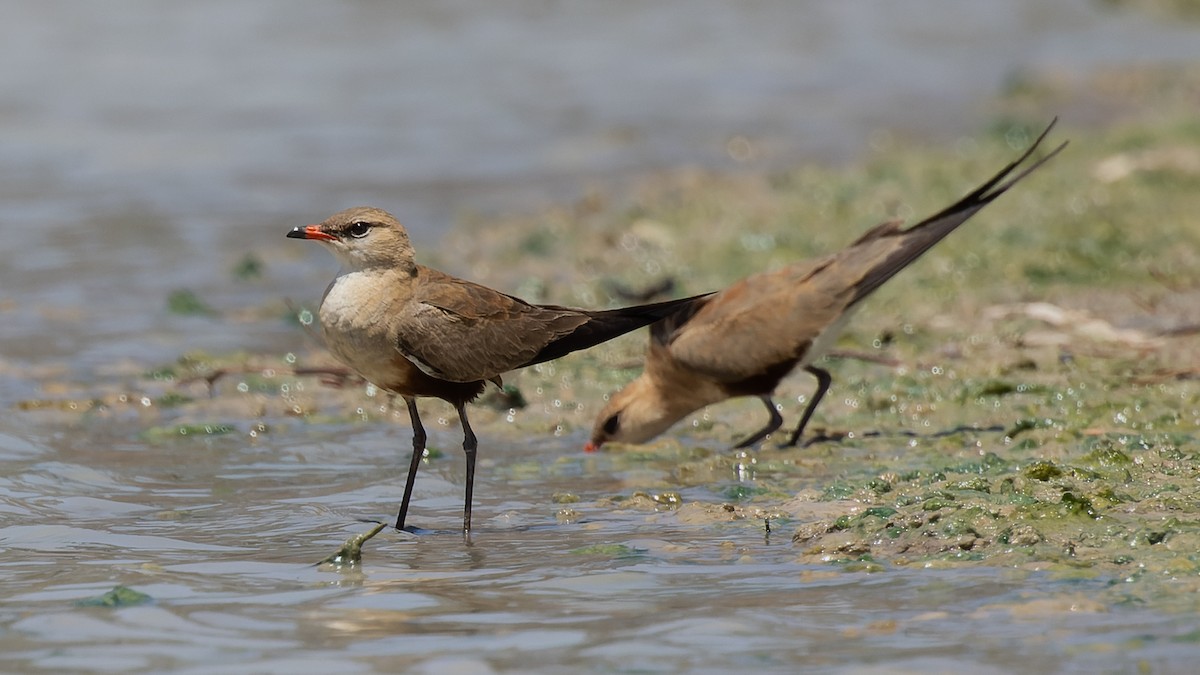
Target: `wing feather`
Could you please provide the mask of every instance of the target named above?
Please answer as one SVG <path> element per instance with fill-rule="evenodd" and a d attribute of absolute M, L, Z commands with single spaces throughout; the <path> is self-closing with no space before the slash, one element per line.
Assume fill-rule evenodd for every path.
<path fill-rule="evenodd" d="M 397 324 L 396 347 L 429 375 L 446 380 L 464 382 L 494 378 L 527 362 L 549 343 L 569 333 L 588 320 L 587 314 L 566 308 L 533 305 L 512 296 L 423 267 L 405 313 L 405 320 Z"/>

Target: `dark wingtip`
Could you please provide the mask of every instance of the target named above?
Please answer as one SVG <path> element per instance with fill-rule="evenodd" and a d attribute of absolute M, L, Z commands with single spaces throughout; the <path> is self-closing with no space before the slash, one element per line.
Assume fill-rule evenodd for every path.
<path fill-rule="evenodd" d="M 569 311 L 583 311 L 589 318 L 570 332 L 551 341 L 529 360 L 515 367 L 520 368 L 558 358 L 572 352 L 591 347 L 637 329 L 654 323 L 677 312 L 688 311 L 687 307 L 695 307 L 713 293 L 706 293 L 701 295 L 649 304 L 597 311 L 575 310 Z"/>
<path fill-rule="evenodd" d="M 1014 174 L 1021 165 L 1032 156 L 1059 120 L 1056 116 L 1050 123 L 1022 153 L 983 184 L 954 203 L 906 230 L 892 229 L 885 224 L 867 232 L 855 243 L 863 243 L 886 236 L 901 236 L 907 239 L 899 249 L 870 271 L 856 287 L 853 303 L 860 301 L 984 207 L 1057 155 L 1066 147 L 1067 143 L 1062 143 L 1046 154 Z"/>
<path fill-rule="evenodd" d="M 992 200 L 1057 155 L 1068 145 L 1069 141 L 1064 141 L 1030 165 L 998 186 L 993 183 L 989 196 Z M 1001 179 L 1031 156 L 1058 122 L 1058 118 L 1056 115 L 1047 126 L 1019 158 L 1012 163 L 997 178 Z"/>
<path fill-rule="evenodd" d="M 969 212 L 963 220 L 973 214 L 972 207 L 981 208 L 997 198 L 1017 183 L 1056 156 L 1069 144 L 1065 141 L 1014 175 L 1016 169 L 1034 154 L 1040 145 L 1057 123 L 1057 115 L 1028 147 L 1019 156 L 1004 167 L 983 184 L 953 204 L 906 230 L 910 232 L 951 215 Z"/>

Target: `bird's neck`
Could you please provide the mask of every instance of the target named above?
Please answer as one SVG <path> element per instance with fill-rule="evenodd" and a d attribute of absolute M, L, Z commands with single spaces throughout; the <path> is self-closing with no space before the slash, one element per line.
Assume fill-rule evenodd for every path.
<path fill-rule="evenodd" d="M 406 284 L 411 282 L 418 274 L 418 266 L 414 264 L 408 265 L 349 265 L 343 264 L 335 278 L 335 283 L 340 280 L 347 279 L 353 280 L 355 284 L 376 284 L 390 286 Z"/>
<path fill-rule="evenodd" d="M 645 415 L 654 421 L 654 426 L 662 428 L 659 433 L 690 414 L 706 406 L 723 400 L 727 397 L 720 389 L 708 381 L 682 369 L 671 369 L 667 371 L 660 370 L 652 374 L 643 374 L 630 385 L 642 389 L 639 398 L 645 402 L 646 410 Z"/>

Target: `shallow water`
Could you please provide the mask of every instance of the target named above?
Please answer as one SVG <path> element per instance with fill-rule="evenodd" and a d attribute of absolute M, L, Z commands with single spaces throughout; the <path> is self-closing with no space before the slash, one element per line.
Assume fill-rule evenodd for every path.
<path fill-rule="evenodd" d="M 427 252 L 457 217 L 574 198 L 594 184 L 613 187 L 649 170 L 691 163 L 731 170 L 856 157 L 882 128 L 948 139 L 986 124 L 984 100 L 1025 68 L 1076 72 L 1133 59 L 1167 61 L 1195 58 L 1195 29 L 1134 15 L 1110 14 L 1089 2 L 806 3 L 773 2 L 578 9 L 524 1 L 505 13 L 468 1 L 418 8 L 382 3 L 155 3 L 132 0 L 115 4 L 7 3 L 0 33 L 5 98 L 0 110 L 4 253 L 0 282 L 0 671 L 253 672 L 719 671 L 746 668 L 772 672 L 1070 672 L 1185 671 L 1194 659 L 1195 629 L 1174 615 L 1087 602 L 1100 584 L 1030 571 L 887 568 L 877 572 L 802 563 L 790 537 L 796 525 L 816 518 L 819 504 L 796 503 L 771 534 L 750 509 L 722 514 L 723 496 L 684 481 L 682 510 L 613 505 L 611 498 L 676 484 L 667 470 L 578 454 L 581 438 L 518 438 L 484 421 L 473 539 L 458 537 L 463 470 L 452 425 L 429 425 L 445 455 L 424 466 L 410 519 L 429 534 L 383 533 L 365 546 L 362 568 L 338 571 L 313 565 L 372 519 L 394 517 L 409 445 L 407 424 L 303 420 L 265 414 L 270 433 L 252 435 L 254 415 L 228 435 L 165 438 L 149 432 L 165 420 L 132 401 L 90 413 L 17 410 L 18 401 L 139 391 L 141 374 L 192 350 L 284 353 L 309 344 L 300 330 L 259 310 L 316 299 L 333 270 L 324 253 L 282 238 L 286 230 L 353 203 L 374 202 L 402 213 Z M 167 293 L 188 287 L 223 314 L 222 320 L 166 312 Z M 76 607 L 120 584 L 150 596 L 150 604 L 117 608 Z M 266 265 L 261 279 L 235 280 L 230 270 L 249 251 Z M 807 477 L 817 490 L 837 472 Z M 577 503 L 556 504 L 557 492 L 578 495 Z"/>
<path fill-rule="evenodd" d="M 1146 663 L 1162 673 L 1186 666 L 1192 642 L 1173 617 L 1129 607 L 1099 608 L 1087 601 L 1101 582 L 1054 580 L 1029 571 L 889 569 L 874 573 L 798 563 L 787 522 L 766 533 L 762 519 L 702 520 L 679 511 L 611 508 L 602 499 L 620 491 L 610 458 L 564 455 L 556 442 L 486 444 L 477 492 L 477 528 L 468 544 L 454 530 L 460 516 L 461 459 L 455 454 L 424 466 L 410 520 L 434 531 L 416 536 L 388 530 L 365 546 L 362 566 L 341 571 L 312 565 L 344 539 L 366 528 L 359 517 L 387 517 L 399 499 L 406 430 L 363 425 L 330 429 L 301 425 L 253 443 L 238 435 L 155 444 L 138 443 L 135 426 L 99 424 L 84 437 L 26 428 L 19 436 L 0 436 L 2 582 L 0 660 L 5 671 L 179 672 L 397 672 L 568 671 L 721 672 L 744 667 L 776 672 L 951 672 L 1126 672 Z M 76 607 L 75 601 L 101 595 L 119 584 L 149 595 L 151 603 L 120 608 Z M 557 522 L 555 492 L 577 494 L 574 519 Z"/>

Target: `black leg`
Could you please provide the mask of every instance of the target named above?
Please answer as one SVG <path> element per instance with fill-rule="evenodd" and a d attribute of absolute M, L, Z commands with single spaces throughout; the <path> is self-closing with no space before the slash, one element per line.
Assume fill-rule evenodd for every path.
<path fill-rule="evenodd" d="M 770 419 L 764 427 L 747 438 L 733 446 L 733 449 L 739 449 L 753 446 L 780 427 L 783 422 L 782 418 L 770 396 L 759 396 L 760 400 L 764 403 L 770 414 Z"/>
<path fill-rule="evenodd" d="M 464 509 L 463 532 L 464 536 L 468 536 L 471 529 L 473 486 L 477 446 L 477 439 L 468 421 L 465 404 L 458 404 L 457 411 L 460 419 L 464 434 L 463 448 L 466 460 L 466 479 Z"/>
<path fill-rule="evenodd" d="M 420 419 L 415 398 L 404 397 L 408 409 L 413 429 L 413 452 L 402 501 L 396 523 L 396 529 L 403 531 L 417 472 L 424 454 L 426 442 L 426 434 Z"/>
<path fill-rule="evenodd" d="M 805 409 L 797 427 L 790 436 L 784 447 L 791 447 L 795 446 L 808 422 L 814 413 L 817 406 L 831 385 L 832 379 L 830 374 L 825 370 L 809 365 L 804 368 L 817 379 L 818 387 L 812 399 Z"/>

